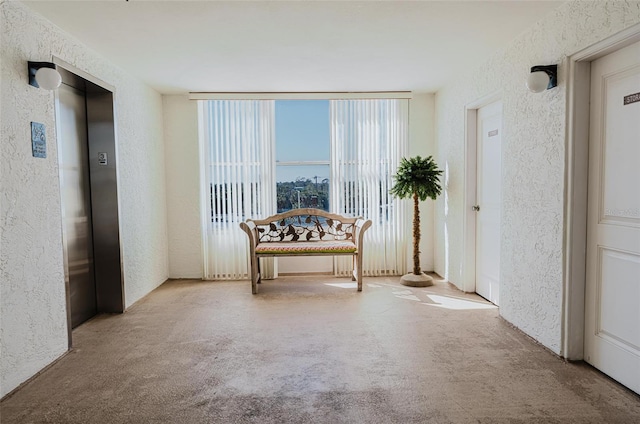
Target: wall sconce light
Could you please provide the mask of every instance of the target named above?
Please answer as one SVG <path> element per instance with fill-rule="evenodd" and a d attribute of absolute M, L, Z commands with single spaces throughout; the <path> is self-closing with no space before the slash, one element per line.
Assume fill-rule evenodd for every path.
<path fill-rule="evenodd" d="M 29 84 L 37 88 L 42 88 L 48 90 L 55 90 L 62 84 L 62 78 L 60 74 L 55 68 L 55 64 L 48 62 L 33 62 L 29 61 L 28 66 Z"/>
<path fill-rule="evenodd" d="M 527 87 L 531 92 L 538 93 L 542 92 L 547 89 L 550 89 L 557 86 L 557 65 L 540 66 L 533 66 L 526 82 Z"/>

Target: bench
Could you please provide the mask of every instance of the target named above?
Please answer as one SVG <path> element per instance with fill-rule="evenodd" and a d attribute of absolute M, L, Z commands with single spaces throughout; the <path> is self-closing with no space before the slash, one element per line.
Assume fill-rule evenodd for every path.
<path fill-rule="evenodd" d="M 259 258 L 264 257 L 293 256 L 324 256 L 347 255 L 353 256 L 353 265 L 352 280 L 357 282 L 357 290 L 362 292 L 362 249 L 364 232 L 371 226 L 371 221 L 360 218 L 350 218 L 312 208 L 301 208 L 274 215 L 267 218 L 258 220 L 248 219 L 240 224 L 241 229 L 248 235 L 251 273 L 252 293 L 257 294 L 257 286 L 261 281 L 260 265 Z"/>

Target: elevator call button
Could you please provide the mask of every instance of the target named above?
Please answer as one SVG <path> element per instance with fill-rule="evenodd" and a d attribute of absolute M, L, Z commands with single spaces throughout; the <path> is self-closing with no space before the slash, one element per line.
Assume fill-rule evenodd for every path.
<path fill-rule="evenodd" d="M 99 152 L 98 155 L 98 159 L 99 165 L 107 165 L 107 153 L 105 152 Z"/>

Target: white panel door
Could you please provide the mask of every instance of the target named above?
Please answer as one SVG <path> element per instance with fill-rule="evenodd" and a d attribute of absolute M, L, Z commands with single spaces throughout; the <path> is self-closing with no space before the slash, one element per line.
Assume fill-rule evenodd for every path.
<path fill-rule="evenodd" d="M 591 112 L 590 121 L 587 259 L 586 311 L 585 322 L 585 360 L 636 392 L 640 392 L 640 42 L 593 61 L 591 71 Z"/>
<path fill-rule="evenodd" d="M 477 117 L 477 176 L 476 231 L 476 292 L 494 304 L 499 305 L 500 245 L 501 206 L 502 201 L 501 190 L 502 183 L 501 168 L 502 102 L 495 102 L 478 110 Z"/>

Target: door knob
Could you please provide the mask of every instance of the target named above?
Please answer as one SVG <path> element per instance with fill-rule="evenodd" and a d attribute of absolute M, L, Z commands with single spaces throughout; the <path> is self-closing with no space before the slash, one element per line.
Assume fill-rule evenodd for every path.
<path fill-rule="evenodd" d="M 477 212 L 480 211 L 480 206 L 478 205 L 474 205 L 473 207 L 472 205 L 472 210 Z"/>

